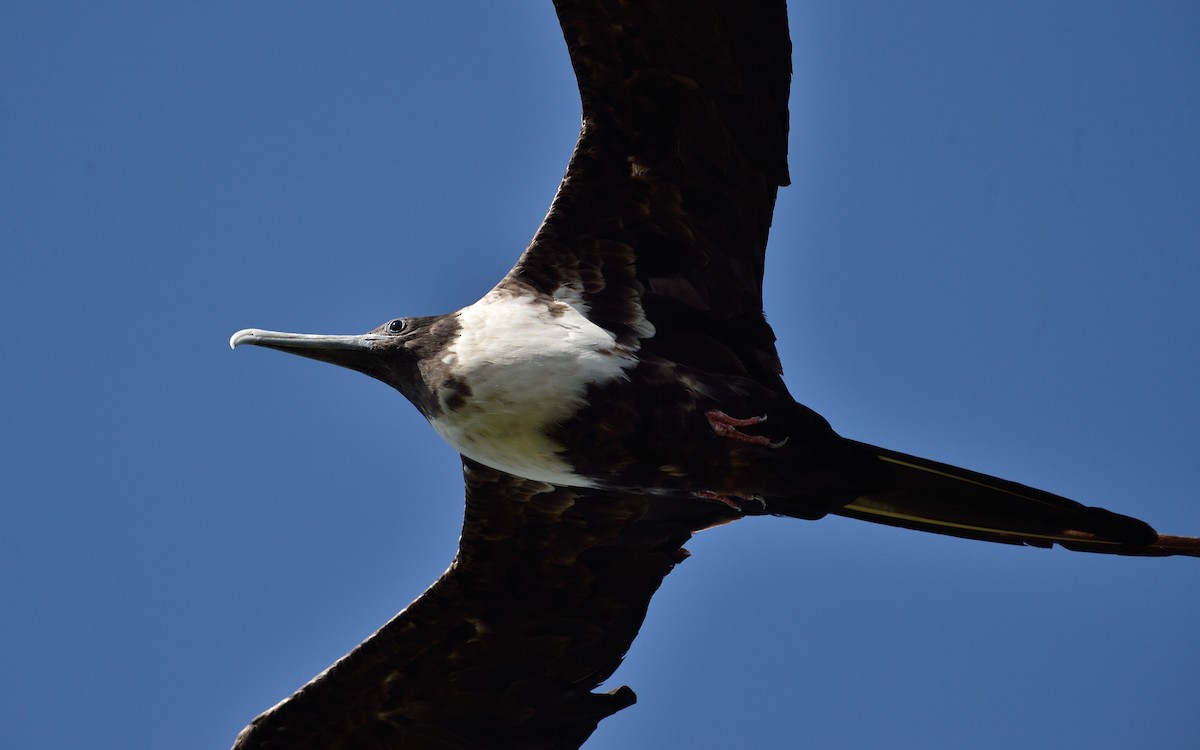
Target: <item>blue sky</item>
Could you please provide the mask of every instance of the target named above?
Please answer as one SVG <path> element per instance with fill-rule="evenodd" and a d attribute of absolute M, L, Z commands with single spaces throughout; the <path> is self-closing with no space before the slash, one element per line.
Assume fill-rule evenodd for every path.
<path fill-rule="evenodd" d="M 362 332 L 398 314 L 439 314 L 475 301 L 507 270 L 544 215 L 577 133 L 579 103 L 550 4 L 8 2 L 0 8 L 0 305 L 7 333 L 0 398 L 4 521 L 0 529 L 0 746 L 41 748 L 226 747 L 243 725 L 359 642 L 427 586 L 451 561 L 462 514 L 458 459 L 399 396 L 361 375 L 267 351 L 228 351 L 228 335 L 245 326 L 316 332 Z M 1134 2 L 795 2 L 790 9 L 795 58 L 790 188 L 780 193 L 765 290 L 793 392 L 849 436 L 1010 478 L 1144 518 L 1166 532 L 1200 534 L 1196 448 L 1200 443 L 1200 138 L 1200 5 Z M 1200 734 L 1200 561 L 1108 558 L 986 545 L 831 519 L 817 523 L 756 519 L 703 534 L 688 545 L 695 555 L 667 580 L 615 684 L 631 684 L 641 701 L 604 724 L 588 747 L 1177 747 Z"/>

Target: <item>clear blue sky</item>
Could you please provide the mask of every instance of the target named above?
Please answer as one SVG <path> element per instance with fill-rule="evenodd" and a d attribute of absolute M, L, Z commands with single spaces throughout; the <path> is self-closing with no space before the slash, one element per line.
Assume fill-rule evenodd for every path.
<path fill-rule="evenodd" d="M 457 458 L 400 396 L 364 376 L 269 351 L 228 351 L 228 335 L 243 327 L 359 333 L 399 314 L 440 314 L 477 300 L 512 263 L 544 215 L 577 133 L 579 103 L 550 3 L 6 2 L 0 7 L 0 304 L 5 329 L 0 464 L 4 479 L 0 536 L 0 747 L 221 749 L 242 726 L 371 633 L 445 570 L 455 547 L 463 503 Z M 792 3 L 795 54 L 791 154 L 794 186 L 782 192 L 772 235 L 767 301 L 794 393 L 849 436 L 975 468 L 1143 517 L 1166 532 L 1200 534 L 1196 452 L 1200 432 L 1200 6 L 1193 2 L 821 2 Z M 819 523 L 753 520 L 700 535 L 689 560 L 667 580 L 616 683 L 633 685 L 641 702 L 602 725 L 589 748 L 676 747 L 949 748 L 1180 747 L 1200 734 L 1200 561 L 1108 558 L 986 545 L 832 519 Z"/>

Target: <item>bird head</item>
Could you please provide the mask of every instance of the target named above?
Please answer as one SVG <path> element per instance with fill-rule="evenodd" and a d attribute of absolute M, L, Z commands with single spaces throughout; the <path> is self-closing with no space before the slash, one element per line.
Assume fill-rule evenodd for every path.
<path fill-rule="evenodd" d="M 345 367 L 368 375 L 390 385 L 407 397 L 428 418 L 432 402 L 431 385 L 424 376 L 420 362 L 441 346 L 444 316 L 393 319 L 369 332 L 361 334 L 337 335 L 293 333 L 254 329 L 244 329 L 237 332 L 230 339 L 231 348 L 247 345 L 269 348 Z"/>

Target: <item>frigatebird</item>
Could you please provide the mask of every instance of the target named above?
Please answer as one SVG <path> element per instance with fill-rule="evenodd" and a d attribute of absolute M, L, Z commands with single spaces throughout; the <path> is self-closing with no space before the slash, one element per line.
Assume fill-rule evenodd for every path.
<path fill-rule="evenodd" d="M 777 188 L 787 183 L 786 146 L 790 50 L 783 2 L 600 3 L 556 2 L 584 105 L 581 137 L 548 217 L 512 271 L 481 300 L 450 315 L 395 319 L 364 335 L 322 336 L 242 330 L 230 342 L 275 348 L 362 371 L 400 390 L 463 457 L 468 502 L 459 552 L 446 575 L 379 632 L 286 701 L 254 720 L 239 738 L 237 747 L 574 747 L 586 740 L 601 719 L 633 702 L 627 687 L 603 695 L 590 692 L 614 671 L 639 628 L 650 599 L 692 532 L 755 514 L 815 519 L 829 513 L 969 538 L 1126 555 L 1200 554 L 1196 539 L 1160 536 L 1141 521 L 996 478 L 842 438 L 818 415 L 793 400 L 785 386 L 761 299 L 764 252 Z"/>

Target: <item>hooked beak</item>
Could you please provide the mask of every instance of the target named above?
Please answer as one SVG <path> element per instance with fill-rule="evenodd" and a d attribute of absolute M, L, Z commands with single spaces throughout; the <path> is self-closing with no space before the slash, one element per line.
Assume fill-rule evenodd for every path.
<path fill-rule="evenodd" d="M 244 329 L 234 333 L 229 342 L 232 350 L 242 345 L 251 345 L 274 349 L 345 367 L 372 375 L 380 350 L 377 345 L 384 337 L 374 333 L 351 335 L 331 335 L 291 333 L 254 329 Z"/>

